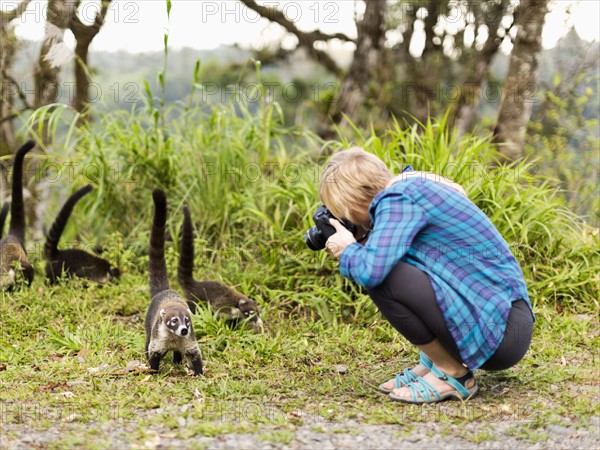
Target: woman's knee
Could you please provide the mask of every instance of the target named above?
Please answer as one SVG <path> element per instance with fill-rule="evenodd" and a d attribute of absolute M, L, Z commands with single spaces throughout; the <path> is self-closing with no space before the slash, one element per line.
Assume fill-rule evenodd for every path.
<path fill-rule="evenodd" d="M 391 295 L 384 285 L 383 283 L 375 287 L 367 289 L 367 293 L 369 296 L 378 307 L 382 304 L 384 304 L 392 301 Z"/>
<path fill-rule="evenodd" d="M 404 303 L 410 306 L 413 303 L 420 303 L 425 300 L 430 300 L 435 301 L 435 294 L 428 276 L 422 271 L 416 267 L 400 260 L 393 268 L 383 282 L 377 286 L 367 290 L 368 294 L 377 304 L 382 303 L 397 302 Z"/>

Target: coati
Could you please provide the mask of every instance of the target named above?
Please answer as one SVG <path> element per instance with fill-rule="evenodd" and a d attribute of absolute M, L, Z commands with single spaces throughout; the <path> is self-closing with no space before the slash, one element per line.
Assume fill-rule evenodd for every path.
<path fill-rule="evenodd" d="M 186 204 L 183 208 L 184 216 L 181 233 L 181 248 L 178 269 L 178 280 L 183 289 L 191 311 L 195 314 L 197 301 L 201 301 L 209 304 L 229 321 L 245 321 L 257 331 L 262 330 L 263 323 L 260 317 L 257 303 L 226 284 L 216 281 L 195 281 L 193 277 L 194 259 L 194 249 L 192 223 L 189 209 Z"/>
<path fill-rule="evenodd" d="M 34 277 L 34 269 L 28 258 L 25 248 L 25 215 L 23 201 L 23 190 L 22 181 L 23 163 L 25 155 L 35 147 L 35 142 L 31 140 L 23 145 L 16 153 L 13 167 L 12 190 L 12 197 L 10 206 L 11 216 L 8 234 L 0 240 L 0 289 L 11 289 L 21 277 L 30 285 Z"/>
<path fill-rule="evenodd" d="M 10 205 L 10 202 L 5 202 L 0 211 L 0 239 L 1 239 L 4 233 L 4 228 Z"/>
<path fill-rule="evenodd" d="M 191 312 L 183 298 L 177 293 L 169 289 L 166 264 L 164 256 L 165 234 L 167 211 L 166 195 L 161 189 L 155 189 L 152 194 L 155 208 L 153 222 L 150 237 L 149 260 L 149 278 L 151 302 L 145 318 L 146 342 L 146 355 L 150 369 L 158 371 L 161 358 L 172 349 L 174 365 L 182 362 L 182 357 L 185 355 L 195 375 L 201 375 L 203 370 L 201 354 L 195 336 L 191 320 Z"/>
<path fill-rule="evenodd" d="M 92 185 L 88 185 L 74 192 L 64 204 L 51 227 L 44 248 L 45 256 L 47 261 L 46 266 L 46 276 L 50 283 L 56 283 L 63 274 L 72 277 L 84 278 L 99 283 L 105 283 L 120 276 L 119 270 L 107 261 L 80 249 L 74 249 L 58 250 L 58 244 L 74 207 L 78 201 L 93 189 Z"/>

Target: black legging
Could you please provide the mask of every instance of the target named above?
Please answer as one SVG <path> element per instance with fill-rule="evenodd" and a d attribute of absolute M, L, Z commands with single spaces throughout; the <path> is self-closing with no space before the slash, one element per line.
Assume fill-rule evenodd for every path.
<path fill-rule="evenodd" d="M 437 304 L 435 294 L 428 276 L 421 270 L 407 263 L 399 262 L 392 270 L 381 285 L 369 290 L 369 294 L 385 318 L 408 340 L 415 345 L 424 345 L 430 343 L 437 338 L 446 350 L 452 354 L 457 360 L 462 361 L 458 348 L 445 322 L 442 312 Z M 505 334 L 497 350 L 480 368 L 486 370 L 503 370 L 513 366 L 522 359 L 530 345 L 533 328 L 533 318 L 529 308 L 524 300 L 513 301 L 508 318 Z"/>

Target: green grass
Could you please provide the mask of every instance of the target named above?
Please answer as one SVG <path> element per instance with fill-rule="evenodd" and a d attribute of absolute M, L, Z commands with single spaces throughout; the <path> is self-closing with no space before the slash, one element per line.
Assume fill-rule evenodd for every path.
<path fill-rule="evenodd" d="M 263 440 L 278 444 L 289 443 L 294 428 L 305 424 L 314 427 L 355 418 L 374 424 L 410 424 L 434 420 L 443 424 L 507 421 L 514 425 L 511 433 L 533 441 L 541 439 L 544 424 L 580 421 L 598 414 L 598 308 L 600 251 L 598 237 L 564 203 L 542 175 L 530 173 L 527 160 L 504 168 L 495 164 L 498 154 L 488 139 L 468 136 L 458 141 L 442 121 L 407 128 L 396 124 L 384 135 L 356 133 L 337 142 L 321 142 L 307 130 L 285 126 L 277 103 L 211 108 L 194 103 L 193 95 L 188 104 L 160 112 L 167 125 L 159 125 L 154 104 L 139 112 L 113 112 L 88 129 L 74 130 L 47 159 L 74 166 L 73 176 L 51 186 L 53 193 L 64 193 L 91 181 L 97 189 L 80 202 L 66 231 L 62 244 L 86 237 L 106 247 L 104 255 L 123 270 L 121 283 L 101 287 L 77 281 L 50 287 L 43 284 L 39 242 L 29 244 L 38 275 L 31 288 L 2 294 L 0 308 L 0 402 L 2 422 L 41 429 L 69 423 L 56 446 L 75 446 L 97 440 L 103 424 L 116 422 L 128 430 L 122 438 L 130 443 L 151 442 L 155 437 L 143 424 L 166 427 L 174 438 L 227 433 L 259 433 Z M 381 318 L 372 302 L 358 286 L 341 277 L 336 262 L 325 253 L 306 250 L 302 237 L 318 204 L 317 187 L 325 153 L 357 144 L 380 156 L 396 173 L 407 164 L 455 179 L 496 225 L 521 263 L 537 318 L 533 347 L 517 368 L 497 373 L 477 373 L 482 393 L 470 402 L 412 407 L 391 402 L 375 390 L 380 383 L 418 360 L 416 350 Z M 194 317 L 195 331 L 206 362 L 206 376 L 195 379 L 165 359 L 157 376 L 143 371 L 144 317 L 149 301 L 146 270 L 148 239 L 152 213 L 150 192 L 157 186 L 166 189 L 169 201 L 168 229 L 175 241 L 167 243 L 166 258 L 174 287 L 181 205 L 189 203 L 196 227 L 196 276 L 228 282 L 259 302 L 267 329 L 263 335 L 229 327 L 211 311 L 203 310 Z M 469 437 L 474 443 L 488 438 L 486 430 Z M 59 206 L 56 194 L 47 213 L 51 218 Z M 335 370 L 340 364 L 349 368 L 343 375 Z M 54 109 L 53 124 L 61 119 Z"/>
<path fill-rule="evenodd" d="M 377 315 L 367 322 L 345 323 L 283 316 L 271 305 L 263 315 L 269 331 L 257 335 L 248 330 L 228 328 L 208 310 L 194 317 L 194 326 L 206 363 L 206 375 L 199 378 L 190 377 L 183 368 L 174 367 L 168 357 L 162 362 L 160 374 L 151 375 L 138 368 L 128 373 L 127 368 L 143 362 L 144 331 L 142 321 L 149 300 L 144 276 L 128 274 L 118 285 L 82 289 L 78 284 L 48 288 L 38 278 L 31 289 L 3 295 L 0 310 L 3 319 L 0 340 L 0 359 L 7 366 L 0 374 L 3 389 L 1 399 L 4 423 L 44 429 L 57 424 L 116 423 L 139 430 L 129 437 L 135 442 L 142 437 L 145 423 L 167 427 L 175 437 L 184 439 L 193 435 L 212 436 L 223 433 L 261 432 L 261 440 L 288 443 L 295 427 L 305 424 L 335 423 L 358 417 L 372 424 L 404 424 L 434 420 L 443 423 L 467 423 L 475 421 L 511 421 L 515 435 L 537 437 L 537 428 L 549 423 L 576 420 L 581 423 L 600 412 L 597 396 L 598 318 L 557 313 L 546 308 L 536 310 L 538 319 L 533 344 L 525 359 L 513 369 L 494 373 L 478 372 L 481 394 L 469 402 L 417 407 L 392 403 L 376 391 L 376 386 L 398 370 L 416 363 L 417 353 Z M 96 426 L 60 438 L 70 445 L 93 440 Z M 349 367 L 345 374 L 336 373 L 337 364 Z M 479 435 L 471 437 L 477 442 L 486 436 Z M 256 298 L 263 305 L 267 299 Z"/>

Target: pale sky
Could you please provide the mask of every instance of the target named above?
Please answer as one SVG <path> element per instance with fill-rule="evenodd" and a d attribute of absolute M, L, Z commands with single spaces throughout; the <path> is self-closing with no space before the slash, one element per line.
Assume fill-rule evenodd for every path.
<path fill-rule="evenodd" d="M 266 22 L 236 0 L 172 0 L 171 21 L 167 21 L 166 2 L 162 0 L 114 0 L 110 6 L 105 25 L 92 44 L 92 50 L 124 50 L 132 52 L 159 51 L 163 49 L 163 33 L 168 30 L 170 49 L 189 47 L 199 49 L 212 49 L 219 46 L 237 43 L 245 47 L 257 47 L 285 35 L 280 26 Z M 354 23 L 355 9 L 364 7 L 353 0 L 332 1 L 328 0 L 312 0 L 259 2 L 279 7 L 302 30 L 320 29 L 326 32 L 341 31 L 353 37 L 356 33 Z M 550 49 L 567 30 L 572 23 L 581 37 L 587 40 L 600 40 L 599 32 L 600 2 L 596 0 L 573 1 L 569 0 L 558 0 L 551 3 L 552 12 L 548 15 L 543 37 L 543 46 Z M 17 21 L 17 36 L 38 41 L 43 37 L 46 8 L 46 1 L 34 0 L 21 19 Z M 98 1 L 83 0 L 81 11 L 82 20 L 92 21 L 98 8 Z M 0 0 L 2 10 L 12 9 L 18 0 Z M 65 41 L 72 46 L 73 39 L 68 31 Z M 572 10 L 572 15 L 569 19 L 565 12 L 569 6 Z"/>

